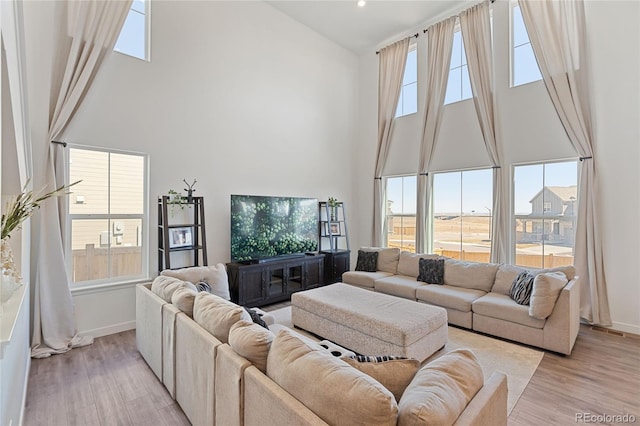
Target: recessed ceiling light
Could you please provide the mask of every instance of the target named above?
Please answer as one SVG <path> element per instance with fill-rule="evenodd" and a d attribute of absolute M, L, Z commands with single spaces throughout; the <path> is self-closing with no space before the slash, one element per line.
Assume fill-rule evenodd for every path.
<path fill-rule="evenodd" d="M 360 7 L 364 7 L 366 5 L 366 1 L 364 0 L 358 0 L 357 5 Z"/>

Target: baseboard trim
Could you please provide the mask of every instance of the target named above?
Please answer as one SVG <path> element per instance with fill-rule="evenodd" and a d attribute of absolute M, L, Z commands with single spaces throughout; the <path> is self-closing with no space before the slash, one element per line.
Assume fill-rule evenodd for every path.
<path fill-rule="evenodd" d="M 78 333 L 81 336 L 91 336 L 96 338 L 121 332 L 130 330 L 136 328 L 136 320 L 122 323 L 94 329 L 82 331 Z"/>
<path fill-rule="evenodd" d="M 623 332 L 628 333 L 634 334 L 640 336 L 640 326 L 636 325 L 623 323 L 619 322 L 613 322 L 611 329 Z"/>

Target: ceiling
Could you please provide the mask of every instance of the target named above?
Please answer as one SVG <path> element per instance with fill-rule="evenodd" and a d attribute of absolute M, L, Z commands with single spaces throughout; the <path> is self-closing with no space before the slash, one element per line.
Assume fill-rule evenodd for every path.
<path fill-rule="evenodd" d="M 266 1 L 280 11 L 338 44 L 360 55 L 371 49 L 379 48 L 381 43 L 395 41 L 390 39 L 395 36 L 401 36 L 405 33 L 442 15 L 449 11 L 460 10 L 463 4 L 477 2 L 477 0 L 433 0 L 415 1 L 393 0 L 368 0 L 364 7 L 358 7 L 355 0 L 317 0 L 283 1 Z"/>

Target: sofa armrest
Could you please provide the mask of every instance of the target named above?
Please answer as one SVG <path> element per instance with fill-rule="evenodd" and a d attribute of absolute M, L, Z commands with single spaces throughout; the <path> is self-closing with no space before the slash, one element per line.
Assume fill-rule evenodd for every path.
<path fill-rule="evenodd" d="M 150 284 L 137 284 L 136 289 L 136 347 L 156 376 L 162 381 L 162 312 L 163 306 L 168 303 L 150 291 Z"/>
<path fill-rule="evenodd" d="M 172 304 L 168 303 L 162 306 L 162 381 L 171 396 L 175 399 L 175 355 L 176 349 L 175 345 L 176 319 L 178 315 L 186 315 Z"/>
<path fill-rule="evenodd" d="M 245 370 L 252 365 L 250 361 L 239 355 L 227 344 L 223 344 L 218 347 L 216 352 L 215 383 L 215 424 L 220 425 L 243 425 L 244 403 L 244 382 L 243 378 Z"/>
<path fill-rule="evenodd" d="M 310 425 L 328 425 L 322 419 L 265 375 L 254 366 L 250 366 L 245 370 L 244 415 L 244 426 L 251 426 Z"/>
<path fill-rule="evenodd" d="M 474 425 L 492 425 L 494 426 L 507 425 L 507 399 L 508 395 L 507 378 L 505 374 L 500 372 L 494 372 L 489 378 L 463 411 L 454 424 L 459 426 Z"/>
<path fill-rule="evenodd" d="M 580 325 L 580 282 L 577 276 L 562 289 L 551 314 L 547 319 L 543 329 L 543 347 L 550 350 L 567 355 L 570 355 L 578 334 Z"/>

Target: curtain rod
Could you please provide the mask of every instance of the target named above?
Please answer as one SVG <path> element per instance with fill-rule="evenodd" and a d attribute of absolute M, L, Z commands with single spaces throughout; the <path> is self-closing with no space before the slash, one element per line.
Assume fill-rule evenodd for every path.
<path fill-rule="evenodd" d="M 411 36 L 409 36 L 409 38 L 413 38 L 413 37 L 417 38 L 419 37 L 419 33 L 417 33 Z M 378 55 L 380 52 L 381 51 L 376 51 L 376 55 Z"/>
<path fill-rule="evenodd" d="M 496 0 L 489 0 L 491 4 L 495 3 Z M 427 33 L 428 29 L 428 28 L 423 30 L 423 33 Z M 455 16 L 459 16 L 459 14 L 455 14 L 457 15 L 452 15 Z M 479 3 L 477 4 L 479 4 L 483 3 L 481 2 Z M 473 7 L 475 6 L 470 6 Z M 464 9 L 467 10 L 469 9 Z"/>
<path fill-rule="evenodd" d="M 66 142 L 52 141 L 51 142 L 51 143 L 56 144 L 62 145 L 62 146 L 66 148 L 67 147 L 67 143 Z"/>

